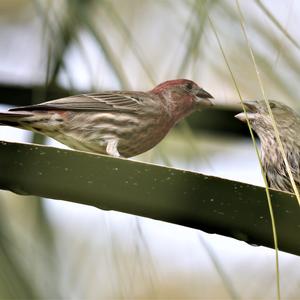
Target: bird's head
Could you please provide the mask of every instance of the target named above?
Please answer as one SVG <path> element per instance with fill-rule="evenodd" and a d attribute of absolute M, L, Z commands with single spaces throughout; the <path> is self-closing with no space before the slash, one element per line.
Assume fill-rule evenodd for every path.
<path fill-rule="evenodd" d="M 161 95 L 166 99 L 178 110 L 187 110 L 191 111 L 196 110 L 200 110 L 212 106 L 213 104 L 211 100 L 214 97 L 206 91 L 200 87 L 194 82 L 190 80 L 184 79 L 178 79 L 166 81 L 162 83 L 155 87 L 152 91 L 153 93 Z"/>
<path fill-rule="evenodd" d="M 244 122 L 248 119 L 251 126 L 256 132 L 258 135 L 266 133 L 274 130 L 273 128 L 272 118 L 269 113 L 268 108 L 264 100 L 259 101 L 243 101 L 247 113 L 247 119 L 245 112 L 242 112 L 234 116 L 241 121 Z M 291 130 L 295 125 L 299 123 L 299 118 L 297 114 L 289 107 L 279 102 L 273 100 L 269 100 L 269 104 L 273 115 L 276 122 L 277 127 L 282 135 L 285 130 Z"/>

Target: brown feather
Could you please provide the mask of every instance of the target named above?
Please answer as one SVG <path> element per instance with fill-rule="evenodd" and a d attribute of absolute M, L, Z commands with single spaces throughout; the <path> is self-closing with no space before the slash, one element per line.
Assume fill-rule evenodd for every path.
<path fill-rule="evenodd" d="M 24 111 L 47 110 L 59 110 L 82 111 L 125 111 L 134 113 L 139 110 L 140 106 L 142 105 L 142 101 L 140 97 L 137 97 L 137 92 L 107 92 L 103 93 L 99 93 L 83 94 L 59 99 L 46 102 L 40 104 L 14 108 L 10 109 L 10 111 Z M 145 96 L 144 93 L 140 92 L 141 96 Z"/>

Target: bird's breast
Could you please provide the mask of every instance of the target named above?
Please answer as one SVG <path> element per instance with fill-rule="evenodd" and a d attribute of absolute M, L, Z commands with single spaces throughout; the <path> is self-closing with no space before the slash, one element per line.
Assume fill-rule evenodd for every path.
<path fill-rule="evenodd" d="M 162 118 L 158 117 L 155 119 L 140 118 L 138 126 L 130 126 L 119 135 L 120 145 L 118 149 L 122 155 L 126 157 L 133 156 L 140 154 L 152 148 L 156 145 L 163 139 L 173 126 L 173 122 L 166 118 Z"/>

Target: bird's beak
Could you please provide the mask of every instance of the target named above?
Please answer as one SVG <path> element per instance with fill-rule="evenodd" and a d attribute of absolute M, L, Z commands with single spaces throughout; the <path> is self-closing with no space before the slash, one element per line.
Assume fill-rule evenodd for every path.
<path fill-rule="evenodd" d="M 256 102 L 254 101 L 245 101 L 243 102 L 246 112 L 247 113 L 243 112 L 239 113 L 240 114 L 234 115 L 236 116 L 234 117 L 243 122 L 247 122 L 247 119 L 250 120 L 255 118 L 255 114 L 257 111 Z"/>
<path fill-rule="evenodd" d="M 247 122 L 247 116 L 248 118 L 249 119 L 248 113 L 246 118 L 246 114 L 243 112 L 240 113 L 234 116 L 236 118 L 242 122 Z"/>
<path fill-rule="evenodd" d="M 197 99 L 198 97 L 199 103 L 200 105 L 204 107 L 208 107 L 213 105 L 212 101 L 209 99 L 213 99 L 214 97 L 206 91 L 204 89 L 200 88 L 196 95 Z"/>

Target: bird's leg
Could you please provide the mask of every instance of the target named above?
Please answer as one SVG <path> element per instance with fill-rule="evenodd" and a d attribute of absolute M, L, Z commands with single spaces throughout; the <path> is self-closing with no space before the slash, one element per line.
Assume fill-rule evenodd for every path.
<path fill-rule="evenodd" d="M 119 153 L 117 148 L 118 144 L 118 139 L 111 139 L 113 140 L 109 140 L 107 144 L 106 149 L 107 154 L 108 154 L 114 157 L 121 157 L 120 153 Z"/>

